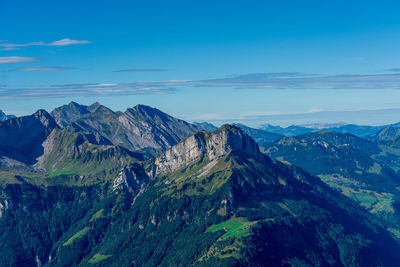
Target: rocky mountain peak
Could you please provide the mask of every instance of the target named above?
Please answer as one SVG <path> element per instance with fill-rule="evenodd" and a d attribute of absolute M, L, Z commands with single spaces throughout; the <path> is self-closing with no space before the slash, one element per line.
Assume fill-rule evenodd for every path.
<path fill-rule="evenodd" d="M 75 102 L 71 101 L 68 105 L 64 105 L 55 109 L 51 112 L 51 114 L 60 127 L 65 127 L 69 124 L 80 119 L 83 116 L 89 113 L 90 113 L 87 106 L 81 105 Z"/>
<path fill-rule="evenodd" d="M 89 106 L 88 105 L 88 110 L 91 112 L 93 112 L 97 110 L 102 107 L 104 107 L 98 102 L 96 102 L 94 103 Z"/>
<path fill-rule="evenodd" d="M 41 124 L 47 128 L 50 128 L 51 130 L 57 127 L 58 127 L 56 122 L 54 119 L 46 110 L 40 109 L 33 114 L 33 117 L 40 121 Z"/>
<path fill-rule="evenodd" d="M 67 105 L 70 107 L 78 107 L 76 108 L 84 107 L 84 106 L 79 104 L 79 103 L 72 101 Z"/>
<path fill-rule="evenodd" d="M 242 152 L 257 158 L 261 155 L 259 148 L 256 142 L 240 128 L 236 126 L 232 125 L 224 124 L 226 125 L 222 125 L 220 129 L 214 132 L 209 135 L 210 144 L 215 147 L 222 149 L 226 152 L 230 151 L 229 150 Z"/>
<path fill-rule="evenodd" d="M 32 164 L 36 162 L 36 158 L 43 154 L 43 143 L 51 132 L 56 128 L 59 127 L 51 115 L 46 110 L 39 110 L 31 115 L 10 119 L 0 123 L 0 155 L 29 164 Z"/>
<path fill-rule="evenodd" d="M 156 167 L 154 175 L 171 172 L 179 169 L 205 157 L 212 161 L 216 160 L 232 151 L 236 151 L 257 159 L 261 159 L 265 156 L 262 155 L 256 142 L 242 130 L 238 127 L 231 125 L 223 125 L 221 128 L 213 132 L 209 133 L 203 131 L 195 134 L 172 147 L 156 158 Z"/>
<path fill-rule="evenodd" d="M 158 117 L 163 119 L 167 119 L 169 116 L 166 114 L 155 108 L 152 108 L 152 107 L 140 104 L 139 104 L 132 108 L 128 108 L 125 113 L 133 114 L 142 116 L 147 118 L 151 118 Z"/>

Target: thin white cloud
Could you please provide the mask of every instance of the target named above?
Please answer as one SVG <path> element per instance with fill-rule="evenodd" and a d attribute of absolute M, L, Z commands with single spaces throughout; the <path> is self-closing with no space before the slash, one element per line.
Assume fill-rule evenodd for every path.
<path fill-rule="evenodd" d="M 107 87 L 116 86 L 119 84 L 107 83 L 103 83 L 101 84 L 91 85 L 87 85 L 87 87 L 92 87 L 90 86 L 99 87 Z"/>
<path fill-rule="evenodd" d="M 262 116 L 273 116 L 286 115 L 309 114 L 316 113 L 324 111 L 323 110 L 316 107 L 312 107 L 306 111 L 303 111 L 295 113 L 291 112 L 273 111 L 264 111 L 246 112 L 239 115 L 239 119 L 244 119 L 257 117 Z"/>
<path fill-rule="evenodd" d="M 12 56 L 8 57 L 0 57 L 0 64 L 8 64 L 19 63 L 34 62 L 39 60 L 38 58 L 26 57 L 15 56 Z"/>
<path fill-rule="evenodd" d="M 139 69 L 126 69 L 114 71 L 115 72 L 162 72 L 166 70 L 162 69 L 157 69 L 145 68 L 141 68 Z"/>
<path fill-rule="evenodd" d="M 2 50 L 14 50 L 22 47 L 39 46 L 66 46 L 73 45 L 86 44 L 90 44 L 91 42 L 87 40 L 75 40 L 67 38 L 59 40 L 50 43 L 46 43 L 41 41 L 40 42 L 20 43 L 0 43 L 0 47 L 1 47 L 5 48 Z"/>
<path fill-rule="evenodd" d="M 163 87 L 143 86 L 137 83 L 122 83 L 118 84 L 104 83 L 98 83 L 94 84 L 78 84 L 56 85 L 47 87 L 25 88 L 0 88 L 0 100 L 27 99 L 50 98 L 59 98 L 81 96 L 105 96 L 128 95 L 143 95 L 170 94 L 175 92 L 176 88 Z"/>
<path fill-rule="evenodd" d="M 293 75 L 281 75 L 266 73 L 254 73 L 252 74 L 248 74 L 225 78 L 206 80 L 187 82 L 185 82 L 185 85 L 217 87 L 232 87 L 238 89 L 362 89 L 400 89 L 400 73 L 380 74 L 364 74 L 342 75 L 303 75 L 299 74 Z"/>
<path fill-rule="evenodd" d="M 39 66 L 31 66 L 33 67 L 28 67 L 20 68 L 8 71 L 11 72 L 24 72 L 41 71 L 62 71 L 69 70 L 72 68 L 64 67 L 53 67 L 43 66 L 45 67 Z"/>
<path fill-rule="evenodd" d="M 12 51 L 17 50 L 20 48 L 12 47 L 8 47 L 0 49 L 0 51 Z"/>
<path fill-rule="evenodd" d="M 395 72 L 400 72 L 400 68 L 392 68 L 388 69 L 384 70 L 384 71 Z"/>
<path fill-rule="evenodd" d="M 142 81 L 131 83 L 101 83 L 62 85 L 36 88 L 8 89 L 9 88 L 0 90 L 0 99 L 17 99 L 22 98 L 26 99 L 42 97 L 68 97 L 76 95 L 86 96 L 111 95 L 157 94 L 167 94 L 177 92 L 180 88 L 195 87 L 199 87 L 228 88 L 246 90 L 244 89 L 275 90 L 280 89 L 303 90 L 373 90 L 400 89 L 400 73 L 380 74 L 373 75 L 369 74 L 341 75 L 332 76 L 326 75 L 313 75 L 297 73 L 260 73 L 256 74 L 250 74 L 217 79 L 203 80 L 179 80 L 157 81 Z M 0 63 L 20 62 L 26 62 L 21 59 L 15 58 L 0 58 Z M 242 114 L 242 117 L 247 115 L 252 116 L 285 115 L 283 114 Z M 320 112 L 319 108 L 313 108 L 305 113 L 315 113 Z"/>
<path fill-rule="evenodd" d="M 66 39 L 63 39 L 47 44 L 49 46 L 67 46 L 72 45 L 85 44 L 89 44 L 92 42 L 85 40 L 73 40 L 68 38 L 64 38 Z"/>
<path fill-rule="evenodd" d="M 314 113 L 324 111 L 322 109 L 315 107 L 313 107 L 309 109 L 306 113 Z"/>
<path fill-rule="evenodd" d="M 31 46 L 43 46 L 46 44 L 43 42 L 33 42 L 29 43 L 22 44 L 12 43 L 4 43 L 0 44 L 1 47 L 10 48 L 26 47 Z"/>

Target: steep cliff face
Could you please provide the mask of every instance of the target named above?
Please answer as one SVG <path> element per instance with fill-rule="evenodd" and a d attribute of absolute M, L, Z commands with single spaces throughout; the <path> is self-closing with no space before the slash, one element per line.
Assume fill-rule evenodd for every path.
<path fill-rule="evenodd" d="M 36 158 L 43 154 L 43 149 L 42 144 L 46 139 L 53 129 L 58 128 L 57 124 L 50 114 L 44 110 L 40 110 L 29 116 L 10 119 L 0 123 L 0 155 L 6 157 L 23 162 L 23 163 L 32 164 L 36 162 Z"/>
<path fill-rule="evenodd" d="M 260 153 L 257 143 L 240 129 L 239 127 L 228 125 L 223 125 L 220 129 L 211 133 L 204 132 L 200 132 L 188 138 L 176 145 L 172 147 L 156 158 L 155 163 L 155 170 L 154 175 L 156 176 L 160 174 L 172 172 L 190 164 L 205 157 L 210 161 L 214 161 L 232 151 L 238 151 L 257 159 L 261 159 L 265 156 Z"/>
<path fill-rule="evenodd" d="M 164 150 L 202 129 L 197 126 L 175 118 L 157 109 L 142 105 L 138 105 L 132 108 L 127 109 L 124 113 L 115 112 L 97 103 L 87 107 L 75 103 L 55 109 L 52 113 L 58 122 L 69 131 L 74 132 L 95 134 L 100 135 L 111 142 L 115 145 L 119 145 L 131 150 L 139 150 L 145 148 L 151 148 L 159 150 Z"/>
<path fill-rule="evenodd" d="M 133 108 L 128 109 L 117 119 L 125 129 L 126 136 L 130 145 L 136 148 L 152 147 L 163 150 L 171 146 L 176 144 L 185 138 L 201 130 L 201 128 L 186 122 L 175 118 L 164 113 L 157 109 L 142 105 L 138 105 Z"/>
<path fill-rule="evenodd" d="M 145 188 L 149 181 L 149 179 L 141 165 L 137 164 L 132 164 L 131 166 L 127 166 L 119 173 L 118 177 L 114 179 L 113 186 L 113 191 L 119 191 L 126 190 L 134 196 L 136 196 L 141 190 Z"/>

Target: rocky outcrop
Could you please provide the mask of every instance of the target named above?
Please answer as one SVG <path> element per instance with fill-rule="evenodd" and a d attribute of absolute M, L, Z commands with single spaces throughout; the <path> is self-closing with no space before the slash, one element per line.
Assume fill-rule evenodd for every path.
<path fill-rule="evenodd" d="M 28 164 L 32 164 L 36 162 L 36 158 L 43 154 L 43 149 L 42 144 L 53 130 L 53 129 L 58 128 L 57 124 L 50 114 L 43 110 L 38 110 L 37 112 L 29 116 L 25 116 L 8 120 L 0 123 L 0 156 L 2 156 Z"/>
<path fill-rule="evenodd" d="M 0 156 L 0 168 L 1 170 L 12 171 L 31 171 L 33 170 L 32 167 L 24 163 L 5 156 Z"/>
<path fill-rule="evenodd" d="M 256 142 L 238 127 L 229 125 L 223 125 L 220 129 L 211 133 L 204 132 L 200 132 L 188 138 L 176 145 L 172 147 L 156 158 L 155 163 L 155 168 L 153 174 L 155 176 L 165 173 L 173 172 L 205 157 L 207 157 L 211 162 L 225 155 L 231 151 L 237 151 L 248 155 L 259 160 L 264 157 L 259 150 L 259 148 Z"/>
<path fill-rule="evenodd" d="M 144 170 L 139 164 L 134 164 L 124 168 L 119 174 L 117 178 L 115 178 L 113 185 L 113 190 L 116 191 L 126 190 L 133 195 L 135 195 L 147 185 L 149 179 Z"/>

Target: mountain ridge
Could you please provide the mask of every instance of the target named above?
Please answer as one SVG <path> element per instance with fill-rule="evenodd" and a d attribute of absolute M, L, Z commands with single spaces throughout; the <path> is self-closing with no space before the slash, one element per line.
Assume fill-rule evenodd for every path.
<path fill-rule="evenodd" d="M 14 171 L 0 172 L 0 234 L 0 255 L 5 265 L 32 266 L 39 262 L 45 266 L 129 266 L 133 264 L 140 266 L 262 266 L 266 265 L 357 266 L 371 265 L 396 266 L 400 263 L 400 242 L 395 235 L 392 221 L 381 221 L 381 217 L 363 208 L 355 201 L 329 186 L 318 177 L 310 174 L 299 167 L 273 160 L 261 152 L 258 143 L 243 129 L 234 125 L 224 125 L 212 132 L 207 132 L 150 107 L 139 105 L 122 113 L 115 112 L 96 103 L 85 109 L 64 118 L 75 121 L 62 128 L 47 112 L 40 110 L 30 116 L 0 123 L 0 135 L 11 126 L 14 138 L 27 138 L 27 142 L 39 147 L 42 157 L 28 162 L 34 170 L 24 173 Z M 299 136 L 296 147 L 310 141 L 323 151 L 360 161 L 352 164 L 358 168 L 368 165 L 368 171 L 376 171 L 380 168 L 370 168 L 370 155 L 381 151 L 379 144 L 348 134 L 321 132 L 317 137 Z M 164 144 L 156 156 L 149 157 L 115 143 L 117 134 L 141 136 L 152 144 Z M 292 144 L 296 138 L 283 137 L 273 143 Z"/>
<path fill-rule="evenodd" d="M 66 121 L 71 122 L 64 127 L 69 131 L 73 132 L 94 133 L 100 134 L 111 142 L 116 145 L 120 145 L 132 150 L 138 150 L 146 148 L 153 148 L 157 150 L 163 150 L 173 145 L 192 134 L 201 129 L 200 127 L 196 126 L 175 118 L 157 109 L 142 105 L 137 105 L 133 108 L 129 108 L 124 112 L 115 112 L 103 106 L 99 103 L 95 103 L 90 106 L 83 106 L 84 112 L 79 113 L 79 118 L 75 117 L 73 121 L 69 118 L 59 118 L 60 121 Z M 52 113 L 62 117 L 60 110 L 56 109 Z M 64 106 L 58 109 L 69 109 Z"/>

